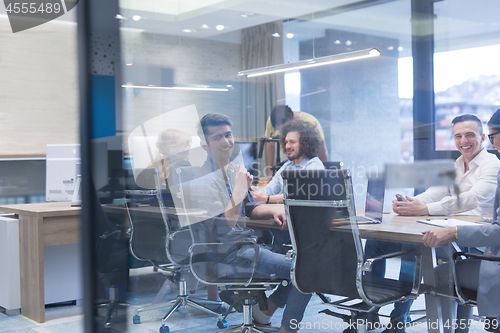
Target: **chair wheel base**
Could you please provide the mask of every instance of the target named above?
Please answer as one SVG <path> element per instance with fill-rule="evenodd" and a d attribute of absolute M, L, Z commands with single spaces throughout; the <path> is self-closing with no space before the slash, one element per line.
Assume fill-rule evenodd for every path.
<path fill-rule="evenodd" d="M 220 320 L 217 322 L 217 326 L 219 329 L 223 329 L 228 327 L 228 324 L 226 320 Z"/>
<path fill-rule="evenodd" d="M 159 330 L 160 333 L 170 333 L 170 330 L 168 326 L 161 326 Z"/>
<path fill-rule="evenodd" d="M 141 323 L 140 316 L 138 315 L 134 315 L 133 318 L 133 324 L 139 324 Z"/>

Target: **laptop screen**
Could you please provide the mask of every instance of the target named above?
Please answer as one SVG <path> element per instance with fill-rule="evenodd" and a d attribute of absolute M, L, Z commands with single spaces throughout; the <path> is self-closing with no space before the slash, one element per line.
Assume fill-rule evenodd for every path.
<path fill-rule="evenodd" d="M 370 178 L 368 179 L 365 212 L 365 216 L 382 221 L 384 201 L 385 185 L 385 178 Z"/>

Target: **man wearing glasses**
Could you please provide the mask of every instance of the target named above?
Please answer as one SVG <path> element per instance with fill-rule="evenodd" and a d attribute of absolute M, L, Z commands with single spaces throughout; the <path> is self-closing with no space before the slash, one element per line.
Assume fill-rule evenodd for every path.
<path fill-rule="evenodd" d="M 403 196 L 403 201 L 393 200 L 393 209 L 395 213 L 412 216 L 419 215 L 449 215 L 454 214 L 488 216 L 492 214 L 498 174 L 500 169 L 500 160 L 494 155 L 487 152 L 482 146 L 486 136 L 483 132 L 481 120 L 476 116 L 469 113 L 453 118 L 453 134 L 456 147 L 462 155 L 455 161 L 456 183 L 459 193 L 455 193 L 455 189 L 442 186 L 431 187 L 421 194 L 415 197 Z M 405 324 L 413 301 L 409 301 L 395 303 L 394 309 L 391 313 L 391 325 L 382 333 L 401 333 L 405 331 Z M 365 250 L 365 258 L 372 258 L 387 253 L 401 251 L 403 248 L 402 244 L 371 240 L 367 240 Z M 413 276 L 414 265 L 412 256 L 402 258 L 400 280 L 411 280 Z M 374 276 L 385 276 L 385 261 L 377 261 L 373 266 L 370 274 Z M 488 135 L 491 142 L 498 132 Z M 376 322 L 379 318 L 370 318 L 370 322 Z M 444 252 L 437 255 L 446 256 Z"/>

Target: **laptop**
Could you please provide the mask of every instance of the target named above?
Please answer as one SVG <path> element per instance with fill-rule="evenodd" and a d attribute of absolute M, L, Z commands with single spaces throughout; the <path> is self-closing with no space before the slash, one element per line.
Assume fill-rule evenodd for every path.
<path fill-rule="evenodd" d="M 385 186 L 385 178 L 368 178 L 367 188 L 365 208 L 365 215 L 357 216 L 356 217 L 357 222 L 362 224 L 365 223 L 380 223 L 382 222 L 384 202 Z"/>

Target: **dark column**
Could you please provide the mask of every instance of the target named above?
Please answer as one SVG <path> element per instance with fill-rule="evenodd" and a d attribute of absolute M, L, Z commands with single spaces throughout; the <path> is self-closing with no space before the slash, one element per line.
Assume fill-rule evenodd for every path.
<path fill-rule="evenodd" d="M 433 61 L 434 49 L 434 29 L 433 22 L 434 18 L 433 9 L 434 0 L 412 0 L 411 4 L 412 18 L 412 44 L 413 66 L 413 108 L 414 130 L 414 160 L 423 160 L 435 158 L 435 114 L 434 91 Z"/>

